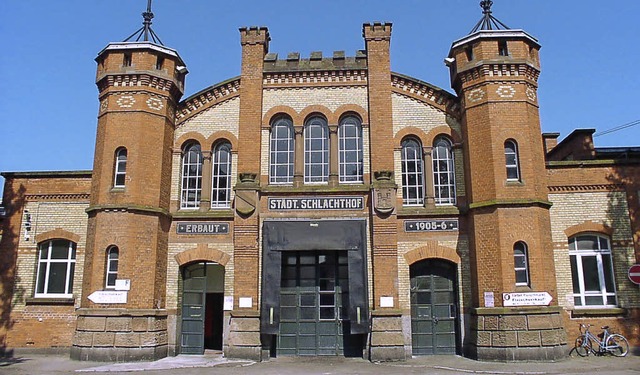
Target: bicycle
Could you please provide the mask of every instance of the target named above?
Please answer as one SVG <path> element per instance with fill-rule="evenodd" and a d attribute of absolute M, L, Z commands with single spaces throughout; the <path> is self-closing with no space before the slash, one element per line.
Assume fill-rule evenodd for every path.
<path fill-rule="evenodd" d="M 580 324 L 580 329 L 581 335 L 576 338 L 575 345 L 575 351 L 579 356 L 584 357 L 592 353 L 595 355 L 602 355 L 609 353 L 617 357 L 623 357 L 627 355 L 629 348 L 628 340 L 622 334 L 612 334 L 608 332 L 609 326 L 604 326 L 600 328 L 603 329 L 601 340 L 595 335 L 589 331 L 591 324 Z M 593 346 L 593 342 L 598 345 L 598 350 L 596 351 Z"/>

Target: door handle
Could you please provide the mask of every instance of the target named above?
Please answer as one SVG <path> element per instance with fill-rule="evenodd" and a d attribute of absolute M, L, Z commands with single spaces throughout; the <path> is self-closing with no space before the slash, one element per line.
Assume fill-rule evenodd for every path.
<path fill-rule="evenodd" d="M 437 324 L 439 320 L 436 316 L 433 316 L 432 318 L 434 323 Z"/>

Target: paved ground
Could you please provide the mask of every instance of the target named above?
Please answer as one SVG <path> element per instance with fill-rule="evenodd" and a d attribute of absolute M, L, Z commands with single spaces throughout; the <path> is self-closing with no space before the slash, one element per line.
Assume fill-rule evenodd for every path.
<path fill-rule="evenodd" d="M 227 360 L 218 355 L 169 357 L 155 362 L 127 363 L 110 364 L 93 362 L 83 362 L 70 360 L 66 355 L 25 355 L 7 359 L 0 359 L 0 375 L 55 375 L 60 374 L 93 375 L 106 374 L 175 375 L 218 374 L 231 375 L 240 374 L 285 375 L 301 374 L 309 375 L 358 374 L 368 375 L 379 374 L 389 375 L 404 374 L 432 374 L 439 375 L 469 374 L 532 375 L 557 374 L 586 374 L 599 373 L 609 375 L 620 375 L 625 374 L 640 375 L 640 356 L 629 356 L 624 358 L 604 357 L 573 358 L 553 363 L 502 363 L 480 362 L 456 356 L 431 356 L 415 358 L 403 362 L 383 363 L 373 363 L 360 359 L 332 357 L 310 358 L 279 358 L 260 363 L 238 360 Z"/>

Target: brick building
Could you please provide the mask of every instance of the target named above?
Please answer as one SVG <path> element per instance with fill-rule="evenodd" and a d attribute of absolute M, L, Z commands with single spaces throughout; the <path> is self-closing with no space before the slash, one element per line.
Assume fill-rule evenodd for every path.
<path fill-rule="evenodd" d="M 541 134 L 537 97 L 540 44 L 526 31 L 506 28 L 490 14 L 490 1 L 483 1 L 484 16 L 470 34 L 453 42 L 446 60 L 455 94 L 390 70 L 391 23 L 363 24 L 364 49 L 349 57 L 345 52 L 277 55 L 269 50 L 270 33 L 265 27 L 240 28 L 242 73 L 181 100 L 187 68 L 177 51 L 155 42 L 147 11 L 141 40 L 110 43 L 96 57 L 99 115 L 93 171 L 5 172 L 0 258 L 0 344 L 3 350 L 59 348 L 82 360 L 141 360 L 214 349 L 233 357 L 260 359 L 289 355 L 341 355 L 395 361 L 414 355 L 458 353 L 477 359 L 500 360 L 556 359 L 567 355 L 580 323 L 606 324 L 630 338 L 631 345 L 639 346 L 640 293 L 627 277 L 628 267 L 640 261 L 640 148 L 594 148 L 591 130 L 577 130 L 559 142 L 557 134 Z"/>

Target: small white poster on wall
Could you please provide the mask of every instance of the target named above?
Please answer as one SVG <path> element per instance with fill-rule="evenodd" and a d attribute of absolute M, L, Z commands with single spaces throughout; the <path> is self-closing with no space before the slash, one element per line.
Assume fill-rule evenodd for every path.
<path fill-rule="evenodd" d="M 233 310 L 233 296 L 225 296 L 224 299 L 223 305 L 223 309 L 226 311 L 230 311 Z"/>
<path fill-rule="evenodd" d="M 241 308 L 251 308 L 252 306 L 252 297 L 240 297 L 239 300 L 239 305 L 237 305 Z"/>
<path fill-rule="evenodd" d="M 381 297 L 380 298 L 380 307 L 385 307 L 389 308 L 394 306 L 394 301 L 393 297 L 385 296 Z"/>
<path fill-rule="evenodd" d="M 495 307 L 495 303 L 494 292 L 484 292 L 484 307 Z"/>

